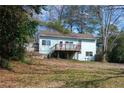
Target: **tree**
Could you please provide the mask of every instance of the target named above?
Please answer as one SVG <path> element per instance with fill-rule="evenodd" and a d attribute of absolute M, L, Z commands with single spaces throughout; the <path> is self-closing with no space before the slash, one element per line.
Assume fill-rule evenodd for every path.
<path fill-rule="evenodd" d="M 118 36 L 120 37 L 115 41 L 116 46 L 113 48 L 112 49 L 112 50 L 109 54 L 109 61 L 112 62 L 120 63 L 124 63 L 124 32 L 120 32 L 122 33 Z"/>
<path fill-rule="evenodd" d="M 86 33 L 85 28 L 87 28 L 88 14 L 87 15 L 88 9 L 89 6 L 76 6 L 72 5 L 74 6 L 65 6 L 65 11 L 63 13 L 63 17 L 62 17 L 64 21 L 64 22 L 67 26 L 69 29 L 70 30 L 73 32 L 74 28 L 80 33 L 85 33 L 85 31 Z"/>
<path fill-rule="evenodd" d="M 111 37 L 112 36 L 113 36 L 115 27 L 117 27 L 120 22 L 120 20 L 119 20 L 123 15 L 124 11 L 123 13 L 123 6 L 91 6 L 92 9 L 91 14 L 95 20 L 96 19 L 98 22 L 98 26 L 100 30 L 99 31 L 99 35 L 101 36 L 102 44 L 102 61 L 105 62 L 107 61 L 106 57 L 107 58 L 108 49 L 111 47 L 108 48 L 108 45 L 113 46 L 114 43 L 118 37 L 120 33 L 119 31 L 118 34 L 112 39 L 112 43 L 110 44 L 108 44 L 108 42 Z M 112 46 L 111 48 L 113 48 Z"/>
<path fill-rule="evenodd" d="M 40 6 L 0 6 L 0 19 L 1 17 L 0 24 L 0 67 L 2 67 L 7 68 L 9 63 L 10 58 L 13 56 L 15 56 L 19 58 L 19 60 L 23 60 L 24 54 L 24 48 L 25 48 L 24 46 L 27 41 L 28 37 L 31 37 L 35 30 L 35 28 L 37 24 L 37 23 L 31 20 L 30 20 L 32 15 L 31 12 L 39 13 L 38 9 L 40 9 Z M 30 10 L 30 11 L 28 10 L 29 8 Z"/>
<path fill-rule="evenodd" d="M 37 21 L 37 23 L 41 26 L 46 26 L 46 27 L 51 29 L 55 31 L 57 31 L 61 33 L 66 34 L 70 33 L 70 31 L 62 26 L 61 22 L 59 21 L 45 22 Z"/>
<path fill-rule="evenodd" d="M 71 6 L 62 5 L 60 6 L 48 6 L 49 10 L 48 13 L 49 11 L 49 18 L 50 20 L 48 21 L 52 21 L 54 20 L 59 21 L 64 28 L 66 28 L 72 32 L 73 32 L 74 28 L 80 33 L 84 33 L 84 27 L 86 27 L 86 20 L 88 19 L 87 16 L 88 18 L 87 12 L 86 14 L 88 8 L 87 7 L 89 6 L 73 6 L 75 5 Z M 56 19 L 55 17 L 56 15 Z"/>

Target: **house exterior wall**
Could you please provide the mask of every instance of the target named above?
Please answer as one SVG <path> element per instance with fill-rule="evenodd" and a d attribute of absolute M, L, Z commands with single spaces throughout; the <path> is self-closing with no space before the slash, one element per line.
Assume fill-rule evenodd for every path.
<path fill-rule="evenodd" d="M 39 42 L 39 53 L 46 54 L 47 55 L 50 51 L 50 47 L 51 49 L 54 45 L 55 47 L 55 44 L 59 44 L 61 40 L 62 41 L 64 45 L 66 41 L 71 42 L 73 42 L 73 44 L 78 44 L 78 40 L 75 39 L 63 38 L 49 37 L 40 37 Z M 50 46 L 46 46 L 42 45 L 42 40 L 50 40 L 51 41 L 51 45 Z"/>
<path fill-rule="evenodd" d="M 93 41 L 83 40 L 81 42 L 81 53 L 78 54 L 78 60 L 82 61 L 86 61 L 93 60 L 95 59 L 96 51 L 96 40 Z M 86 52 L 93 52 L 93 56 L 86 56 Z"/>
<path fill-rule="evenodd" d="M 50 37 L 42 36 L 41 38 L 40 36 L 39 43 L 39 53 L 46 55 L 48 55 L 50 52 L 52 47 L 56 45 L 54 44 L 59 44 L 61 40 L 62 41 L 64 45 L 66 41 L 71 42 L 73 42 L 73 44 L 77 44 L 81 43 L 81 52 L 79 53 L 75 53 L 75 56 L 74 54 L 73 59 L 77 59 L 81 61 L 95 60 L 94 59 L 94 57 L 96 53 L 96 40 L 94 39 L 93 38 L 91 42 L 91 39 L 87 40 L 89 39 L 83 39 L 81 40 L 69 38 L 63 38 L 59 37 L 61 38 L 55 37 Z M 51 45 L 49 46 L 42 45 L 42 40 L 50 40 L 51 41 Z M 86 56 L 86 52 L 93 52 L 93 56 Z"/>

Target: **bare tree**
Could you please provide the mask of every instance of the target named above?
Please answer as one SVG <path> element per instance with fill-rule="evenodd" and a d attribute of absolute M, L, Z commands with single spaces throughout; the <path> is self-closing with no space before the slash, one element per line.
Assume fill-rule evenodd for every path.
<path fill-rule="evenodd" d="M 110 37 L 114 35 L 115 37 L 112 41 L 112 43 L 110 45 L 112 49 L 114 45 L 113 45 L 116 40 L 118 37 L 120 33 L 120 32 L 113 33 L 113 31 L 111 31 L 111 25 L 117 25 L 121 22 L 120 19 L 123 15 L 124 14 L 123 10 L 123 6 L 95 6 L 94 8 L 96 12 L 95 12 L 97 17 L 99 21 L 99 24 L 101 29 L 100 31 L 102 39 L 102 54 L 103 62 L 106 62 L 106 60 L 108 49 L 108 44 L 109 46 L 108 42 Z"/>

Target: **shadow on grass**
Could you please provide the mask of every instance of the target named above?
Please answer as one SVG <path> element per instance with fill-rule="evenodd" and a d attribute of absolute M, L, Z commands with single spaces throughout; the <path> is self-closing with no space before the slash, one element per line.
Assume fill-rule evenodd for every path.
<path fill-rule="evenodd" d="M 74 81 L 76 82 L 72 81 L 67 81 L 65 87 L 73 87 L 82 88 L 80 87 L 87 88 L 98 88 L 102 87 L 102 85 L 100 85 L 101 83 L 105 81 L 113 78 L 124 77 L 124 76 L 114 76 L 112 77 L 108 77 L 101 79 L 92 80 L 88 81 Z M 104 87 L 105 86 L 103 86 L 103 87 Z"/>

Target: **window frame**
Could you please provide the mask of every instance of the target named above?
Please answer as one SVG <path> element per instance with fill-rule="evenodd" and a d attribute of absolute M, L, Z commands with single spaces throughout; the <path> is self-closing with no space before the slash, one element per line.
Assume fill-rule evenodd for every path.
<path fill-rule="evenodd" d="M 51 46 L 51 40 L 42 40 L 42 45 L 45 46 Z"/>
<path fill-rule="evenodd" d="M 86 51 L 85 53 L 86 57 L 92 57 L 93 56 L 93 52 L 91 51 Z"/>

